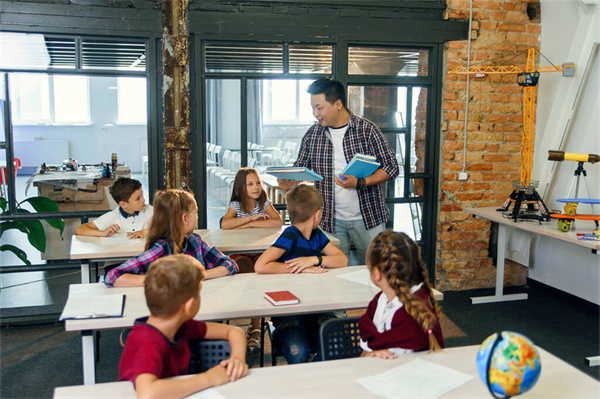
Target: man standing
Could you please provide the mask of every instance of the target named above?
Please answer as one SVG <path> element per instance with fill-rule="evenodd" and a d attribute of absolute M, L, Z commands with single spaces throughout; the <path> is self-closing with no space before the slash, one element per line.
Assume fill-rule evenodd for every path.
<path fill-rule="evenodd" d="M 358 251 L 358 264 L 365 264 L 366 251 L 373 238 L 384 229 L 389 215 L 380 183 L 394 179 L 400 174 L 395 154 L 380 130 L 374 123 L 353 114 L 346 107 L 346 94 L 342 84 L 329 78 L 320 78 L 307 87 L 310 94 L 313 113 L 318 122 L 309 128 L 302 140 L 295 166 L 308 168 L 323 176 L 323 180 L 314 184 L 323 196 L 323 208 L 321 226 L 324 230 L 331 233 L 340 240 L 340 248 L 346 255 L 350 255 L 350 239 L 355 244 Z M 375 156 L 381 167 L 370 176 L 360 179 L 350 175 L 343 175 L 344 179 L 340 178 L 340 173 L 356 153 Z M 289 180 L 279 180 L 279 186 L 286 190 L 299 183 Z"/>

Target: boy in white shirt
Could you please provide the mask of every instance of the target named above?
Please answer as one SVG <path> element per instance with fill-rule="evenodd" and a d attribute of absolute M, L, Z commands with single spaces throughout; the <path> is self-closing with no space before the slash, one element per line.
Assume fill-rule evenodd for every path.
<path fill-rule="evenodd" d="M 153 213 L 153 209 L 151 205 L 146 206 L 141 184 L 138 180 L 127 178 L 119 178 L 109 189 L 110 193 L 119 206 L 111 211 L 106 213 L 95 220 L 82 225 L 77 228 L 75 233 L 78 235 L 108 237 L 120 231 L 125 231 L 128 238 L 145 238 Z"/>

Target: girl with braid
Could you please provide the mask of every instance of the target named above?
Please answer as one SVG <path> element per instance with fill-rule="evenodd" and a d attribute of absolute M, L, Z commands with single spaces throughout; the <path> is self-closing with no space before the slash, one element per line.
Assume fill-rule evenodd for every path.
<path fill-rule="evenodd" d="M 369 304 L 366 313 L 358 320 L 361 339 L 362 355 L 390 359 L 405 353 L 427 350 L 440 350 L 445 346 L 439 321 L 442 310 L 433 296 L 426 269 L 419 256 L 418 247 L 412 239 L 405 234 L 387 230 L 377 235 L 368 248 L 366 260 L 371 279 L 381 290 Z"/>

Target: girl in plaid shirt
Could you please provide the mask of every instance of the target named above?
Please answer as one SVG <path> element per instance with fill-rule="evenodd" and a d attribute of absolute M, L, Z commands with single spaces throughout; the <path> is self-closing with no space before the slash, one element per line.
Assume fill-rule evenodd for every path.
<path fill-rule="evenodd" d="M 187 254 L 199 260 L 205 268 L 207 279 L 236 274 L 239 270 L 237 264 L 230 258 L 214 247 L 209 247 L 194 230 L 197 224 L 198 208 L 192 193 L 177 189 L 172 189 L 167 191 L 157 192 L 153 200 L 154 213 L 146 240 L 146 250 L 140 255 L 129 260 L 108 273 L 105 280 L 106 286 L 142 286 L 148 268 L 153 261 L 164 256 L 174 254 Z"/>

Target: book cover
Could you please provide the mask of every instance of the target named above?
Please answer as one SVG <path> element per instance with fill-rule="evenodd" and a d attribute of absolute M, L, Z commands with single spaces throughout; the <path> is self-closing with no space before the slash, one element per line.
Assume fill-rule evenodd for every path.
<path fill-rule="evenodd" d="M 277 306 L 286 305 L 297 304 L 301 301 L 296 296 L 289 291 L 277 291 L 273 292 L 265 292 L 264 297 L 274 305 Z"/>
<path fill-rule="evenodd" d="M 365 178 L 373 174 L 380 166 L 379 162 L 377 162 L 375 157 L 370 155 L 363 154 L 357 153 L 351 160 L 341 173 L 347 175 L 352 175 L 358 178 Z"/>
<path fill-rule="evenodd" d="M 308 181 L 319 181 L 324 180 L 322 176 L 305 167 L 267 167 L 265 172 L 283 180 Z"/>
<path fill-rule="evenodd" d="M 110 317 L 122 317 L 125 303 L 125 294 L 117 295 L 94 295 L 82 297 L 73 297 L 68 300 L 59 320 L 80 319 L 105 318 Z"/>

